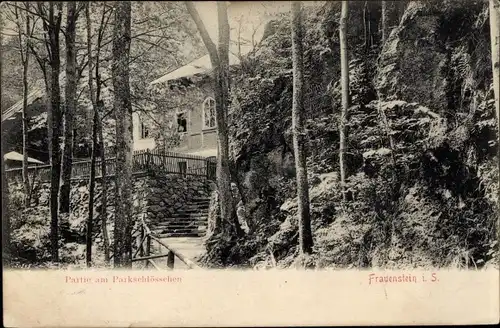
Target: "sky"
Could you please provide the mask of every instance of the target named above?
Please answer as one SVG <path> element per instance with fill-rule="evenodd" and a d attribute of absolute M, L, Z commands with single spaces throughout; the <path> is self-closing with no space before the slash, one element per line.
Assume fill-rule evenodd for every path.
<path fill-rule="evenodd" d="M 253 2 L 243 1 L 234 1 L 229 3 L 228 10 L 228 19 L 231 30 L 230 37 L 232 42 L 236 42 L 239 28 L 241 21 L 241 39 L 251 40 L 252 35 L 255 31 L 254 39 L 258 42 L 262 38 L 266 21 L 267 23 L 276 13 L 289 11 L 289 3 L 284 1 L 257 1 Z M 218 32 L 216 3 L 211 1 L 194 2 L 198 12 L 206 27 L 209 34 L 214 42 L 217 43 Z M 251 50 L 251 45 L 246 46 L 242 44 L 242 53 L 244 54 Z M 231 51 L 235 52 L 237 47 L 234 43 L 231 48 Z"/>

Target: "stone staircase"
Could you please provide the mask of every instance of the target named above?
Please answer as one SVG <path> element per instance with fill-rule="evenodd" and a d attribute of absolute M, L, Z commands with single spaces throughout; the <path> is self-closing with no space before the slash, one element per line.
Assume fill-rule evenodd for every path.
<path fill-rule="evenodd" d="M 174 237 L 201 237 L 205 235 L 208 222 L 208 214 L 210 199 L 208 198 L 193 198 L 173 214 L 157 223 L 151 227 L 152 232 L 156 234 L 161 238 Z"/>

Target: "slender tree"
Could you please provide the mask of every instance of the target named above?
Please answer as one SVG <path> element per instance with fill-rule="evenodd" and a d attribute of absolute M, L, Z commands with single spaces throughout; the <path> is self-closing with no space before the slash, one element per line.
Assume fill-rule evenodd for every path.
<path fill-rule="evenodd" d="M 90 267 L 92 262 L 92 241 L 93 219 L 94 205 L 95 183 L 95 165 L 96 160 L 95 157 L 97 140 L 97 125 L 98 115 L 95 101 L 93 81 L 92 44 L 92 32 L 90 16 L 90 3 L 88 2 L 85 9 L 86 18 L 87 40 L 87 49 L 89 61 L 88 70 L 89 97 L 94 111 L 93 119 L 91 161 L 91 166 L 89 186 L 89 195 L 88 214 L 86 230 L 86 263 L 87 267 Z"/>
<path fill-rule="evenodd" d="M 5 161 L 3 160 L 5 152 L 5 143 L 0 141 L 0 155 L 2 160 L 0 165 L 1 171 L 1 180 L 2 202 L 2 257 L 3 267 L 8 266 L 10 258 L 11 230 L 10 217 L 8 204 L 9 200 L 9 192 L 5 169 Z M 4 48 L 3 35 L 4 34 L 0 33 L 0 74 L 2 73 Z M 0 30 L 3 30 L 5 24 L 4 23 L 3 15 L 0 15 Z"/>
<path fill-rule="evenodd" d="M 495 104 L 498 131 L 497 134 L 497 144 L 500 144 L 500 0 L 490 0 L 489 3 L 490 30 L 491 44 L 493 81 Z M 497 147 L 498 151 L 497 155 L 498 159 L 498 182 L 500 186 L 500 147 Z M 498 204 L 500 204 L 500 192 L 498 194 Z M 499 206 L 499 218 L 500 216 L 500 205 Z"/>
<path fill-rule="evenodd" d="M 382 44 L 386 41 L 388 32 L 388 17 L 387 2 L 386 0 L 382 0 L 381 3 L 381 38 Z"/>
<path fill-rule="evenodd" d="M 114 31 L 112 56 L 113 60 L 112 67 L 112 76 L 114 92 L 114 110 L 116 123 L 116 211 L 114 233 L 114 267 L 131 267 L 132 239 L 132 128 L 132 111 L 129 78 L 129 63 L 131 36 L 131 1 L 126 1 L 115 2 Z"/>
<path fill-rule="evenodd" d="M 97 40 L 95 58 L 95 64 L 93 59 L 92 40 L 92 28 L 90 14 L 90 3 L 87 3 L 85 10 L 86 18 L 87 40 L 87 49 L 89 61 L 88 64 L 88 74 L 89 96 L 91 100 L 93 110 L 92 131 L 92 144 L 91 171 L 89 185 L 89 214 L 87 224 L 87 265 L 90 266 L 92 254 L 91 253 L 92 237 L 90 233 L 93 229 L 92 224 L 94 208 L 95 181 L 96 169 L 96 149 L 99 148 L 101 175 L 102 192 L 101 197 L 101 209 L 99 214 L 101 219 L 101 229 L 103 238 L 104 258 L 105 262 L 109 263 L 110 258 L 109 243 L 109 239 L 107 227 L 107 195 L 106 172 L 104 146 L 102 128 L 102 119 L 99 114 L 103 112 L 103 103 L 100 99 L 101 89 L 102 84 L 100 78 L 100 50 L 104 33 L 109 17 L 105 8 L 103 8 L 99 27 L 97 33 Z M 95 90 L 93 81 L 95 77 L 96 85 Z M 98 143 L 97 138 L 100 138 L 99 147 L 97 147 Z"/>
<path fill-rule="evenodd" d="M 65 100 L 65 108 L 63 117 L 64 139 L 62 157 L 61 180 L 59 196 L 59 209 L 60 213 L 69 213 L 70 207 L 71 173 L 72 169 L 73 147 L 74 121 L 74 117 L 77 105 L 77 88 L 78 78 L 77 53 L 75 41 L 76 37 L 76 31 L 78 16 L 77 2 L 67 2 L 67 10 L 66 29 L 64 34 L 65 38 L 66 52 L 66 77 Z"/>
<path fill-rule="evenodd" d="M 340 133 L 340 140 L 339 155 L 340 167 L 341 189 L 343 200 L 346 201 L 346 178 L 345 157 L 347 145 L 346 124 L 350 101 L 349 96 L 349 64 L 348 60 L 347 37 L 348 4 L 348 1 L 343 1 L 342 5 L 339 32 L 340 36 L 341 64 L 341 77 L 342 99 L 342 106 L 339 131 Z"/>
<path fill-rule="evenodd" d="M 49 95 L 48 100 L 48 125 L 49 147 L 51 170 L 50 205 L 50 212 L 51 218 L 50 229 L 51 255 L 53 261 L 59 261 L 59 232 L 58 197 L 61 169 L 61 154 L 60 139 L 62 130 L 61 127 L 61 112 L 60 105 L 61 101 L 59 77 L 60 75 L 60 41 L 59 36 L 61 28 L 62 12 L 63 5 L 62 2 L 48 2 L 48 13 L 46 13 L 45 5 L 41 3 L 37 3 L 39 14 L 42 18 L 45 38 L 45 42 L 48 54 L 49 68 L 47 71 L 48 83 L 46 87 Z"/>
<path fill-rule="evenodd" d="M 33 30 L 34 24 L 31 26 L 31 15 L 25 12 L 24 19 L 25 27 L 22 27 L 21 14 L 16 6 L 14 10 L 16 18 L 18 37 L 19 49 L 21 61 L 23 68 L 22 74 L 23 94 L 22 121 L 22 133 L 23 153 L 22 172 L 24 196 L 23 201 L 25 207 L 28 207 L 30 203 L 30 184 L 28 174 L 28 156 L 27 152 L 28 118 L 27 114 L 29 90 L 28 83 L 29 62 L 30 56 L 29 45 Z M 26 11 L 28 11 L 30 5 L 29 1 L 24 3 Z"/>
<path fill-rule="evenodd" d="M 292 120 L 293 142 L 296 171 L 299 224 L 299 239 L 300 249 L 302 253 L 310 254 L 312 251 L 313 242 L 311 229 L 309 191 L 306 162 L 306 158 L 303 115 L 304 109 L 304 90 L 303 39 L 303 33 L 301 1 L 291 1 L 292 17 L 292 49 L 293 71 L 293 87 Z"/>
<path fill-rule="evenodd" d="M 216 105 L 217 137 L 218 143 L 217 170 L 217 182 L 219 194 L 219 200 L 222 220 L 217 219 L 215 223 L 215 232 L 221 231 L 223 222 L 226 222 L 233 226 L 237 235 L 244 234 L 237 218 L 231 190 L 231 178 L 229 162 L 229 144 L 227 115 L 229 103 L 229 26 L 227 14 L 227 7 L 225 2 L 217 2 L 218 24 L 219 34 L 218 49 L 211 39 L 193 3 L 191 2 L 185 2 L 188 11 L 196 25 L 209 54 L 214 74 L 214 90 Z"/>

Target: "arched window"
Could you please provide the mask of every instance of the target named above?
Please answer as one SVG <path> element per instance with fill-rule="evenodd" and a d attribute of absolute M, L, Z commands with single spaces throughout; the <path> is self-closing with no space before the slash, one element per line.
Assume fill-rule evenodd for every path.
<path fill-rule="evenodd" d="M 215 105 L 215 101 L 212 97 L 208 97 L 204 100 L 203 105 L 203 126 L 205 129 L 214 128 L 216 127 L 216 122 Z"/>

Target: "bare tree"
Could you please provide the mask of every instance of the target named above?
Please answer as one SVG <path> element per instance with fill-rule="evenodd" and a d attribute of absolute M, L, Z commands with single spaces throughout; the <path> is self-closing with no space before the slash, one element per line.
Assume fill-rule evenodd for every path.
<path fill-rule="evenodd" d="M 91 171 L 89 185 L 89 212 L 87 226 L 87 266 L 91 265 L 92 252 L 91 251 L 93 222 L 92 224 L 94 209 L 95 181 L 96 169 L 96 151 L 98 144 L 98 138 L 100 139 L 99 143 L 102 193 L 101 196 L 101 210 L 99 214 L 101 218 L 101 229 L 103 238 L 104 252 L 104 259 L 107 264 L 110 260 L 109 239 L 107 225 L 107 196 L 106 169 L 104 145 L 102 127 L 102 121 L 104 117 L 103 108 L 103 103 L 100 98 L 102 85 L 100 77 L 100 51 L 104 34 L 110 15 L 103 5 L 99 28 L 97 32 L 97 39 L 95 59 L 95 64 L 92 59 L 92 31 L 90 15 L 90 3 L 87 3 L 85 10 L 86 16 L 87 42 L 87 49 L 89 61 L 88 64 L 88 72 L 89 96 L 91 100 L 93 110 L 92 129 L 92 142 Z M 94 91 L 94 72 L 95 70 L 96 90 Z"/>
<path fill-rule="evenodd" d="M 59 35 L 61 28 L 62 12 L 63 6 L 62 2 L 48 2 L 48 8 L 42 3 L 36 3 L 38 16 L 42 17 L 45 40 L 45 44 L 48 56 L 49 68 L 45 73 L 47 83 L 46 88 L 48 92 L 48 124 L 49 146 L 51 169 L 50 206 L 51 221 L 50 228 L 51 254 L 53 261 L 59 261 L 59 234 L 58 227 L 59 223 L 58 208 L 58 196 L 60 180 L 61 166 L 61 155 L 60 138 L 62 130 L 61 127 L 61 110 L 60 105 L 61 101 L 59 77 L 60 75 L 60 42 Z M 43 61 L 41 68 L 45 65 Z"/>
<path fill-rule="evenodd" d="M 32 24 L 31 15 L 25 12 L 24 21 L 25 26 L 23 27 L 20 10 L 16 7 L 14 7 L 14 11 L 16 20 L 18 35 L 19 50 L 21 61 L 23 68 L 22 74 L 23 90 L 22 122 L 22 133 L 23 153 L 22 172 L 24 196 L 23 201 L 25 207 L 28 207 L 30 203 L 30 198 L 31 192 L 28 171 L 28 156 L 27 152 L 28 132 L 28 120 L 27 113 L 29 89 L 28 82 L 29 62 L 30 56 L 29 45 L 35 24 Z M 27 12 L 31 3 L 25 1 L 24 5 Z"/>
<path fill-rule="evenodd" d="M 291 3 L 292 15 L 292 49 L 293 71 L 293 87 L 292 120 L 293 142 L 296 171 L 299 224 L 299 239 L 300 249 L 302 253 L 311 254 L 313 243 L 311 228 L 310 213 L 309 190 L 307 174 L 305 145 L 304 134 L 305 134 L 303 117 L 304 107 L 304 76 L 303 53 L 303 31 L 301 1 L 294 1 Z"/>
<path fill-rule="evenodd" d="M 11 226 L 9 209 L 8 205 L 9 199 L 9 192 L 5 169 L 5 161 L 3 160 L 5 152 L 4 146 L 5 144 L 4 142 L 0 142 L 1 170 L 1 180 L 2 202 L 2 261 L 5 268 L 6 264 L 7 266 L 10 259 L 11 231 Z M 2 72 L 3 62 L 4 45 L 3 40 L 3 35 L 4 34 L 0 33 L 0 73 Z M 0 17 L 0 31 L 4 29 L 4 24 L 3 17 Z"/>
<path fill-rule="evenodd" d="M 339 32 L 340 36 L 341 64 L 341 76 L 342 98 L 342 106 L 339 131 L 340 133 L 340 140 L 339 155 L 340 167 L 341 189 L 343 200 L 346 201 L 346 177 L 345 158 L 347 142 L 346 129 L 346 125 L 348 110 L 350 104 L 349 93 L 349 67 L 347 43 L 347 31 L 348 9 L 348 1 L 343 1 L 342 5 Z"/>
<path fill-rule="evenodd" d="M 89 195 L 88 214 L 86 232 L 86 263 L 87 267 L 90 267 L 92 262 L 92 239 L 93 219 L 94 205 L 95 183 L 95 171 L 96 161 L 95 156 L 97 140 L 97 124 L 98 116 L 96 102 L 94 94 L 93 80 L 92 55 L 92 32 L 89 7 L 91 3 L 87 2 L 85 10 L 86 18 L 87 40 L 87 48 L 89 61 L 88 70 L 89 97 L 94 111 L 93 120 L 91 162 L 91 166 L 89 186 Z"/>
<path fill-rule="evenodd" d="M 70 207 L 71 174 L 72 168 L 73 146 L 74 122 L 74 117 L 77 105 L 77 88 L 78 78 L 77 53 L 75 41 L 76 37 L 76 27 L 80 8 L 77 8 L 77 2 L 67 2 L 67 9 L 66 29 L 64 34 L 65 38 L 66 52 L 66 78 L 65 101 L 65 108 L 63 117 L 64 121 L 64 139 L 62 157 L 61 180 L 59 195 L 59 209 L 60 213 L 69 213 Z"/>
<path fill-rule="evenodd" d="M 237 235 L 242 235 L 243 232 L 237 218 L 231 190 L 231 178 L 229 162 L 229 144 L 227 116 L 229 101 L 229 28 L 227 13 L 226 2 L 217 2 L 218 23 L 219 33 L 218 48 L 212 41 L 193 3 L 189 2 L 185 2 L 187 9 L 196 25 L 209 54 L 214 74 L 214 91 L 216 103 L 217 136 L 218 144 L 217 169 L 217 181 L 219 196 L 222 221 L 217 219 L 215 225 L 215 231 L 220 231 L 224 221 L 233 226 Z"/>
<path fill-rule="evenodd" d="M 131 36 L 131 1 L 120 1 L 115 3 L 112 74 L 114 93 L 114 110 L 116 123 L 116 211 L 114 233 L 114 267 L 131 267 L 132 227 L 132 109 L 130 93 L 129 72 L 129 63 Z"/>
<path fill-rule="evenodd" d="M 490 30 L 491 44 L 492 62 L 493 82 L 496 114 L 498 131 L 497 136 L 498 140 L 498 144 L 500 144 L 500 26 L 500 0 L 490 0 L 489 3 Z M 498 162 L 498 181 L 500 185 L 500 160 Z M 498 194 L 498 204 L 500 204 L 500 191 Z M 500 147 L 498 147 L 498 156 L 500 157 Z M 499 216 L 500 214 L 500 206 L 499 208 Z"/>
<path fill-rule="evenodd" d="M 381 38 L 382 44 L 386 41 L 387 37 L 388 29 L 388 17 L 387 2 L 386 0 L 382 0 L 381 3 Z"/>

